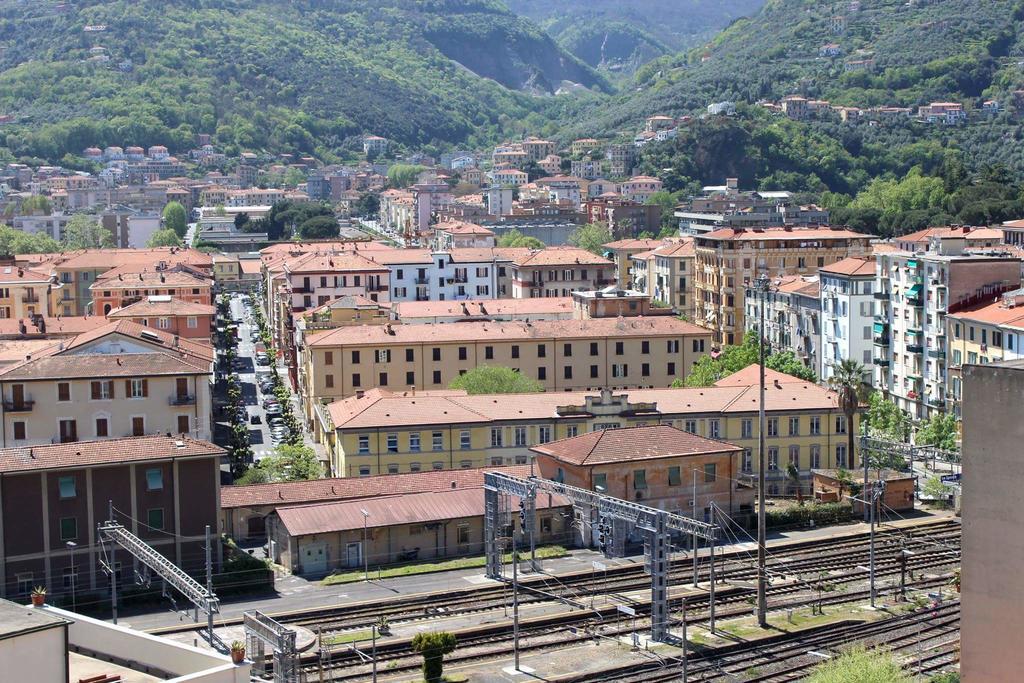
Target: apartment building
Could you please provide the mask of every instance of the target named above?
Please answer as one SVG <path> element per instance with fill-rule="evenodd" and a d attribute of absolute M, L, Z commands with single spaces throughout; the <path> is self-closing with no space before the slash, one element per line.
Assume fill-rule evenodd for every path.
<path fill-rule="evenodd" d="M 443 389 L 457 376 L 481 365 L 509 366 L 540 382 L 547 391 L 666 386 L 688 374 L 692 365 L 710 349 L 710 335 L 706 330 L 670 317 L 570 320 L 518 322 L 469 322 L 447 325 L 397 325 L 346 327 L 308 336 L 302 353 L 299 384 L 308 419 L 312 419 L 315 406 L 372 389 Z"/>
<path fill-rule="evenodd" d="M 662 302 L 671 308 L 689 319 L 693 319 L 694 312 L 693 279 L 695 255 L 693 239 L 685 239 L 681 241 L 668 243 L 650 251 L 637 254 L 633 257 L 634 273 L 637 288 L 646 293 L 654 300 Z"/>
<path fill-rule="evenodd" d="M 407 325 L 426 324 L 441 324 L 474 321 L 515 321 L 568 320 L 576 317 L 573 298 L 567 297 L 551 298 L 473 300 L 465 301 L 423 301 L 394 303 L 390 308 L 390 319 Z M 577 297 L 582 293 L 578 292 L 572 296 Z"/>
<path fill-rule="evenodd" d="M 851 258 L 820 268 L 821 318 L 821 364 L 815 369 L 818 375 L 824 382 L 834 375 L 835 369 L 845 359 L 852 359 L 864 364 L 867 374 L 864 379 L 869 382 L 872 374 L 873 344 L 875 265 L 875 258 Z"/>
<path fill-rule="evenodd" d="M 282 266 L 284 286 L 280 291 L 290 311 L 300 311 L 325 304 L 338 297 L 350 295 L 364 296 L 374 301 L 387 301 L 389 297 L 389 271 L 387 267 L 356 251 L 349 250 L 339 253 L 309 253 L 284 262 Z"/>
<path fill-rule="evenodd" d="M 24 446 L 169 433 L 189 435 L 201 439 L 210 439 L 212 402 L 209 383 L 214 353 L 209 346 L 124 320 L 110 323 L 26 356 L 22 361 L 0 369 L 0 393 L 2 397 L 1 446 Z"/>
<path fill-rule="evenodd" d="M 446 221 L 435 225 L 434 230 L 433 250 L 438 251 L 447 251 L 460 248 L 489 248 L 497 246 L 494 232 L 483 226 L 461 221 Z"/>
<path fill-rule="evenodd" d="M 606 194 L 586 200 L 583 207 L 587 221 L 592 223 L 601 222 L 607 224 L 612 235 L 617 240 L 636 238 L 643 232 L 654 234 L 660 233 L 662 210 L 661 205 L 649 205 L 629 200 L 617 194 Z"/>
<path fill-rule="evenodd" d="M 679 219 L 679 229 L 682 234 L 706 233 L 721 228 L 749 228 L 787 225 L 808 227 L 828 224 L 829 212 L 813 205 L 802 206 L 794 205 L 791 193 L 786 191 L 745 191 L 738 189 L 738 178 L 726 178 L 726 185 L 706 186 L 702 189 L 702 194 L 677 207 L 674 216 Z"/>
<path fill-rule="evenodd" d="M 955 238 L 962 237 L 964 241 L 964 248 L 970 250 L 999 248 L 1004 242 L 1004 231 L 996 228 L 983 228 L 964 226 L 929 227 L 906 235 L 894 237 L 892 241 L 898 250 L 909 252 L 927 251 L 932 238 Z"/>
<path fill-rule="evenodd" d="M 772 352 L 779 351 L 791 351 L 805 366 L 818 373 L 821 361 L 821 297 L 819 277 L 787 276 L 774 281 L 767 292 L 750 287 L 745 290 L 745 318 L 747 330 L 756 334 L 759 326 L 761 305 L 763 300 L 765 311 L 765 337 Z"/>
<path fill-rule="evenodd" d="M 49 594 L 64 597 L 74 589 L 80 602 L 84 596 L 109 592 L 108 581 L 100 565 L 104 557 L 97 534 L 97 524 L 109 518 L 109 506 L 116 508 L 118 521 L 187 572 L 199 572 L 203 569 L 206 524 L 215 530 L 219 515 L 220 463 L 225 451 L 211 443 L 185 436 L 158 436 L 9 448 L 0 449 L 0 597 L 24 599 L 36 585 L 46 587 Z M 135 569 L 143 569 L 127 554 L 118 553 L 120 560 L 114 565 L 121 586 L 134 584 Z M 215 560 L 219 565 L 220 543 L 214 548 Z"/>
<path fill-rule="evenodd" d="M 207 341 L 211 339 L 213 321 L 216 311 L 215 306 L 176 299 L 168 295 L 152 295 L 119 309 L 113 310 L 106 316 L 108 320 L 129 320 L 144 326 L 154 328 L 169 334 L 187 338 Z"/>
<path fill-rule="evenodd" d="M 54 311 L 51 305 L 51 290 L 61 288 L 53 276 L 44 271 L 28 269 L 9 263 L 0 265 L 0 319 L 11 318 L 21 319 L 36 316 L 48 316 L 60 314 L 60 310 Z"/>
<path fill-rule="evenodd" d="M 565 297 L 578 290 L 594 290 L 615 284 L 615 265 L 607 259 L 580 248 L 572 247 L 551 247 L 541 250 L 531 250 L 527 253 L 514 257 L 512 263 L 512 298 Z"/>
<path fill-rule="evenodd" d="M 876 320 L 873 327 L 876 364 L 875 387 L 918 420 L 947 410 L 947 402 L 950 398 L 947 383 L 947 353 L 949 349 L 947 315 L 980 303 L 993 301 L 1005 292 L 1018 289 L 1021 283 L 1021 262 L 1018 256 L 1000 252 L 965 252 L 966 240 L 962 235 L 948 237 L 939 235 L 931 238 L 926 251 L 911 252 L 899 251 L 876 254 Z"/>
<path fill-rule="evenodd" d="M 659 178 L 648 176 L 634 176 L 620 184 L 620 193 L 625 199 L 642 204 L 645 204 L 652 195 L 662 190 L 663 184 Z"/>
<path fill-rule="evenodd" d="M 867 256 L 871 255 L 870 236 L 838 228 L 794 228 L 782 227 L 743 229 L 724 228 L 695 236 L 695 316 L 693 320 L 713 331 L 716 344 L 737 344 L 746 328 L 743 300 L 744 290 L 760 275 L 779 278 L 789 275 L 814 275 L 821 268 L 849 257 Z"/>
<path fill-rule="evenodd" d="M 666 424 L 703 437 L 727 441 L 742 448 L 735 470 L 742 476 L 756 473 L 758 388 L 756 365 L 722 380 L 714 387 L 583 391 L 514 395 L 470 395 L 457 391 L 397 392 L 376 389 L 332 403 L 318 413 L 317 429 L 330 454 L 330 470 L 336 477 L 519 464 L 528 464 L 531 447 L 600 430 Z M 846 422 L 833 393 L 823 387 L 766 369 L 766 396 L 767 432 L 766 475 L 772 494 L 788 490 L 787 463 L 793 461 L 808 482 L 811 470 L 821 467 L 853 466 L 854 460 L 847 458 Z"/>
<path fill-rule="evenodd" d="M 986 365 L 1021 359 L 1024 355 L 1021 345 L 1024 341 L 1024 288 L 1004 294 L 998 301 L 980 303 L 946 315 L 946 337 L 948 341 L 947 364 L 948 409 L 958 416 L 962 414 L 963 382 L 964 365 Z"/>
<path fill-rule="evenodd" d="M 114 310 L 123 308 L 151 296 L 166 296 L 183 301 L 210 306 L 213 302 L 213 277 L 180 265 L 145 272 L 134 272 L 134 267 L 113 269 L 101 275 L 90 287 L 93 298 L 91 313 L 98 315 L 106 315 Z"/>
<path fill-rule="evenodd" d="M 617 282 L 620 287 L 644 289 L 642 285 L 635 284 L 633 276 L 633 257 L 637 254 L 651 251 L 665 245 L 665 241 L 660 239 L 640 238 L 630 238 L 628 239 L 618 240 L 602 245 L 615 265 Z"/>

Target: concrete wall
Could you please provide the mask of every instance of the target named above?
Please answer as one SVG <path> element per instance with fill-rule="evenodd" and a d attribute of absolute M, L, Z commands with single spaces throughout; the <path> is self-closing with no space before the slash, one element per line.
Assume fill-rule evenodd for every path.
<path fill-rule="evenodd" d="M 64 650 L 64 628 L 49 628 L 41 631 L 32 632 L 0 640 L 0 666 L 3 672 L 1 678 L 5 681 L 32 681 L 38 683 L 65 683 L 68 679 L 68 657 L 55 656 Z"/>
<path fill-rule="evenodd" d="M 74 613 L 51 607 L 43 607 L 49 612 L 72 622 L 69 628 L 69 644 L 83 653 L 109 657 L 118 663 L 140 670 L 144 667 L 170 675 L 167 683 L 245 683 L 249 682 L 250 664 L 233 665 L 229 657 L 171 641 L 127 628 L 110 624 Z M 45 681 L 34 674 L 31 679 Z"/>
<path fill-rule="evenodd" d="M 964 482 L 962 504 L 963 523 L 961 637 L 961 668 L 963 680 L 973 683 L 1000 683 L 1018 680 L 1024 667 L 1024 655 L 1020 635 L 1024 628 L 1024 546 L 1018 505 L 1024 484 L 1024 472 L 1020 468 L 1021 445 L 1024 441 L 1024 422 L 1020 418 L 1019 402 L 1024 390 L 1024 368 L 1018 362 L 1014 367 L 970 365 L 964 367 L 963 450 L 967 476 Z"/>

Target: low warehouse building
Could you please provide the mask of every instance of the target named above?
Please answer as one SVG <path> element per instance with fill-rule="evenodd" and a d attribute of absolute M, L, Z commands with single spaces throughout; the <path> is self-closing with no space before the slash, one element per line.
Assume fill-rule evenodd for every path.
<path fill-rule="evenodd" d="M 870 470 L 868 479 L 869 483 L 884 481 L 886 486 L 881 502 L 883 515 L 888 511 L 902 512 L 913 511 L 916 477 L 913 473 L 905 473 L 892 470 Z M 863 471 L 845 471 L 848 477 L 840 478 L 843 470 L 829 469 L 817 469 L 812 472 L 813 493 L 816 500 L 823 502 L 837 502 L 841 499 L 848 499 L 851 495 L 851 481 L 858 490 L 863 487 L 864 480 Z M 862 513 L 864 504 L 856 500 L 852 502 L 854 515 Z"/>

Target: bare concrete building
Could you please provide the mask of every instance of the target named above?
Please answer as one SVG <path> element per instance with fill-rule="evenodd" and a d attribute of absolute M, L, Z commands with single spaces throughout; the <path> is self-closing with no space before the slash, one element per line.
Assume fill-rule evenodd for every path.
<path fill-rule="evenodd" d="M 1020 444 L 1024 442 L 1024 421 L 1020 420 L 1019 400 L 1024 391 L 1024 361 L 1017 360 L 999 364 L 964 366 L 963 451 L 970 477 L 964 483 L 962 503 L 963 525 L 962 552 L 961 673 L 964 680 L 973 683 L 999 683 L 1018 680 L 1024 667 L 1024 650 L 1020 646 L 1020 634 L 1024 629 L 1024 534 L 1021 527 L 1017 507 L 1024 482 L 1024 472 L 1020 467 Z"/>

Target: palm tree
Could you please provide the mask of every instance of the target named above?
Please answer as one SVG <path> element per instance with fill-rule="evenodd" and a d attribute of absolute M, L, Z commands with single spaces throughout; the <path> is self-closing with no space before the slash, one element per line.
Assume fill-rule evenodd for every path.
<path fill-rule="evenodd" d="M 828 386 L 838 394 L 838 405 L 846 417 L 847 446 L 848 466 L 852 468 L 856 466 L 854 457 L 855 449 L 855 439 L 854 418 L 861 404 L 866 402 L 870 393 L 869 389 L 864 383 L 863 379 L 867 371 L 861 363 L 851 359 L 843 359 L 828 380 Z M 863 484 L 867 487 L 867 480 Z"/>

